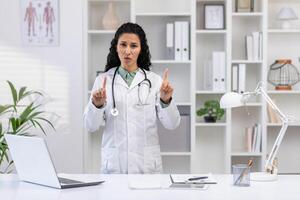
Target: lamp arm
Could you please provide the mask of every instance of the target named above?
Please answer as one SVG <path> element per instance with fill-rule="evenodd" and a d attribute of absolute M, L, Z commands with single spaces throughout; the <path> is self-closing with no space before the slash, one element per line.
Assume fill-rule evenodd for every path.
<path fill-rule="evenodd" d="M 288 123 L 286 122 L 284 122 L 277 137 L 275 142 L 269 155 L 267 160 L 265 164 L 265 170 L 267 171 L 268 169 L 272 169 L 272 165 L 279 148 L 279 147 L 286 132 L 288 125 Z"/>
<path fill-rule="evenodd" d="M 282 112 L 275 104 L 269 96 L 264 90 L 262 87 L 260 87 L 257 89 L 257 93 L 261 94 L 262 96 L 266 101 L 279 116 L 283 123 L 285 122 L 289 122 L 289 118 L 283 113 Z"/>
<path fill-rule="evenodd" d="M 285 134 L 290 121 L 288 117 L 284 114 L 281 111 L 275 104 L 269 96 L 263 89 L 261 86 L 256 89 L 256 92 L 262 95 L 262 96 L 266 101 L 279 116 L 283 123 L 279 133 L 273 146 L 271 151 L 265 164 L 265 170 L 272 169 L 272 165 L 279 148 L 280 145 Z"/>

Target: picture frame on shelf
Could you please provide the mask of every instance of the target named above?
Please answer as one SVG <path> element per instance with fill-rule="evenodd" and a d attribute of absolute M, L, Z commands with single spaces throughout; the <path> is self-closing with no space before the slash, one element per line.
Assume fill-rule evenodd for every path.
<path fill-rule="evenodd" d="M 238 12 L 254 12 L 254 0 L 235 0 L 235 11 Z"/>
<path fill-rule="evenodd" d="M 224 4 L 205 4 L 204 7 L 204 29 L 215 29 L 220 30 L 225 29 L 225 9 Z"/>

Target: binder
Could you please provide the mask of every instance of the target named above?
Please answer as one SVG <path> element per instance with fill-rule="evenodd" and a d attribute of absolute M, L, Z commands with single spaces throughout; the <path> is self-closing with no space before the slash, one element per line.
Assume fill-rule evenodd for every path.
<path fill-rule="evenodd" d="M 181 22 L 182 27 L 181 32 L 182 30 L 182 60 L 189 60 L 189 23 L 186 21 L 182 21 L 184 22 Z"/>
<path fill-rule="evenodd" d="M 181 60 L 182 56 L 182 27 L 181 22 L 177 21 L 175 21 L 175 60 Z"/>
<path fill-rule="evenodd" d="M 219 52 L 220 66 L 220 83 L 219 81 L 220 86 L 219 86 L 220 91 L 226 91 L 226 65 L 225 52 Z"/>
<path fill-rule="evenodd" d="M 225 52 L 213 52 L 212 58 L 213 72 L 213 91 L 220 91 L 222 92 L 226 90 L 225 73 L 226 73 L 225 66 L 226 66 L 225 59 Z"/>
<path fill-rule="evenodd" d="M 259 49 L 260 43 L 259 36 L 259 32 L 254 32 L 252 33 L 253 41 L 253 60 L 257 61 L 258 59 L 259 61 Z"/>
<path fill-rule="evenodd" d="M 246 88 L 246 64 L 239 64 L 239 71 L 238 69 L 239 74 L 238 75 L 239 79 L 238 79 L 239 81 L 238 86 L 239 86 L 238 90 L 239 88 L 238 92 L 240 93 L 244 93 Z"/>
<path fill-rule="evenodd" d="M 213 52 L 212 57 L 213 74 L 213 91 L 220 91 L 219 87 L 220 83 L 220 69 L 219 71 L 220 63 L 219 56 L 218 52 Z"/>
<path fill-rule="evenodd" d="M 174 59 L 174 30 L 174 24 L 172 23 L 167 23 L 166 26 L 166 43 L 167 53 L 166 51 L 167 55 L 167 59 L 171 59 L 170 60 Z"/>
<path fill-rule="evenodd" d="M 246 38 L 246 54 L 247 60 L 253 60 L 253 39 L 252 35 L 247 35 Z"/>
<path fill-rule="evenodd" d="M 235 65 L 232 65 L 232 78 L 231 83 L 232 81 L 232 86 L 231 90 L 234 92 L 239 92 L 239 88 L 238 84 L 239 80 L 238 80 L 239 78 L 238 77 L 239 69 L 237 64 L 233 64 Z"/>

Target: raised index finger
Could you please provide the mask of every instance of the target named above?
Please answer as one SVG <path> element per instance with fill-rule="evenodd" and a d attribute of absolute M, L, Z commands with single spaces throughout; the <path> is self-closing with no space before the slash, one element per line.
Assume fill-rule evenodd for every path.
<path fill-rule="evenodd" d="M 102 89 L 106 89 L 106 76 L 105 76 L 102 83 Z"/>
<path fill-rule="evenodd" d="M 163 76 L 163 81 L 167 81 L 168 79 L 168 69 L 169 68 L 165 69 Z"/>

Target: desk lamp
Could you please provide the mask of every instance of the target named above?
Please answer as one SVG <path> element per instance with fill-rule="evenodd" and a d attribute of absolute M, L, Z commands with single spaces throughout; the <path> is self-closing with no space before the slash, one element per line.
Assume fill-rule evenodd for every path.
<path fill-rule="evenodd" d="M 264 167 L 264 171 L 263 172 L 259 172 L 251 173 L 251 180 L 258 181 L 273 181 L 277 180 L 277 174 L 271 174 L 272 165 L 275 157 L 277 153 L 279 147 L 286 132 L 287 128 L 289 124 L 292 120 L 285 115 L 281 111 L 274 103 L 267 93 L 263 90 L 261 82 L 260 84 L 259 82 L 256 88 L 253 92 L 246 92 L 242 94 L 231 92 L 226 93 L 221 97 L 220 104 L 221 108 L 229 108 L 238 107 L 246 105 L 249 99 L 254 96 L 261 95 L 271 107 L 278 115 L 280 118 L 282 122 L 282 126 L 274 144 L 270 153 Z"/>
<path fill-rule="evenodd" d="M 283 7 L 285 8 L 282 8 L 279 12 L 277 16 L 277 19 L 282 21 L 281 28 L 284 29 L 290 29 L 291 27 L 290 21 L 293 20 L 297 20 L 298 18 L 296 14 L 292 8 L 288 7 Z"/>

